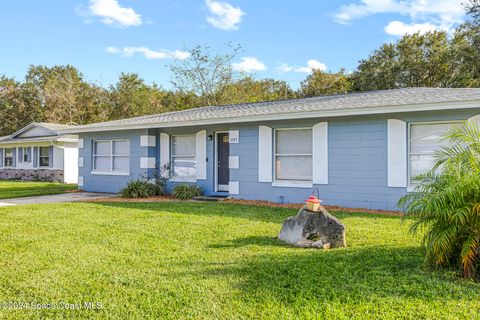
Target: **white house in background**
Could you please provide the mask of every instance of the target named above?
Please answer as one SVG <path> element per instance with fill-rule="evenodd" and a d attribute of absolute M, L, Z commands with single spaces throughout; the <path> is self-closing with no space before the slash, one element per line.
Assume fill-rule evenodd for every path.
<path fill-rule="evenodd" d="M 78 139 L 76 135 L 58 133 L 61 130 L 72 128 L 72 126 L 48 123 L 32 123 L 9 136 L 0 137 L 0 179 L 5 180 L 15 179 L 28 180 L 56 181 L 64 183 L 78 183 Z"/>

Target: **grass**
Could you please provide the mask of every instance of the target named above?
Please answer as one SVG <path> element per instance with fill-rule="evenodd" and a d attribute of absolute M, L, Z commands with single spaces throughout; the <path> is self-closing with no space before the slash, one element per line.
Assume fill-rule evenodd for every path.
<path fill-rule="evenodd" d="M 77 188 L 77 186 L 72 184 L 64 184 L 52 182 L 37 182 L 15 181 L 0 181 L 0 199 L 5 199 L 21 197 L 35 196 L 56 194 L 60 194 L 65 192 L 69 190 L 73 190 Z"/>
<path fill-rule="evenodd" d="M 93 301 L 103 304 L 100 310 L 66 310 L 0 309 L 0 318 L 21 319 L 38 318 L 181 319 L 247 319 L 254 318 L 273 319 L 312 318 L 343 319 L 359 318 L 370 319 L 464 319 L 478 318 L 480 313 L 480 284 L 460 279 L 454 272 L 423 270 L 419 239 L 408 234 L 408 222 L 402 223 L 398 217 L 378 215 L 335 213 L 347 226 L 347 239 L 349 247 L 327 251 L 291 248 L 275 240 L 284 217 L 295 214 L 295 210 L 288 209 L 212 203 L 72 203 L 0 208 L 0 302 L 48 303 Z"/>

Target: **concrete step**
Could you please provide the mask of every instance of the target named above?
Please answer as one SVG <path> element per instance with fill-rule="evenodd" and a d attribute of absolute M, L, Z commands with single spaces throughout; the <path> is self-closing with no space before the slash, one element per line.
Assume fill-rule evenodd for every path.
<path fill-rule="evenodd" d="M 199 196 L 192 199 L 196 201 L 214 202 L 223 201 L 229 198 L 230 197 L 224 196 Z"/>

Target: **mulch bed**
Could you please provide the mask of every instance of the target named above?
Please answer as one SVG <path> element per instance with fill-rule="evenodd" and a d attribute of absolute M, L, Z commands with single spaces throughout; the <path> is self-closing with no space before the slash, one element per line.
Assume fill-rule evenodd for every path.
<path fill-rule="evenodd" d="M 91 200 L 84 200 L 81 202 L 140 202 L 144 203 L 165 202 L 185 202 L 182 200 L 178 200 L 173 198 L 169 196 L 155 196 L 157 197 L 141 198 L 124 198 L 118 197 L 97 199 Z M 304 205 L 300 203 L 294 204 L 295 203 L 283 204 L 266 201 L 253 200 L 227 199 L 221 202 L 236 204 L 247 205 L 264 206 L 282 208 L 295 209 L 299 209 Z M 338 206 L 323 206 L 329 211 L 338 211 L 352 213 L 361 213 L 378 214 L 396 216 L 402 216 L 402 212 L 383 210 L 376 210 L 360 208 L 346 208 Z"/>

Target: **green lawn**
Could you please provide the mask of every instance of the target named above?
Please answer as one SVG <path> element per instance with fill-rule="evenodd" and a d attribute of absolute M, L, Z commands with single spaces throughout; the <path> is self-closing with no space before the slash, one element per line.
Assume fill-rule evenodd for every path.
<path fill-rule="evenodd" d="M 453 272 L 423 270 L 419 240 L 408 233 L 408 222 L 402 224 L 398 217 L 378 215 L 335 213 L 347 226 L 348 248 L 320 251 L 288 247 L 278 242 L 276 236 L 284 218 L 294 214 L 296 210 L 212 203 L 74 203 L 0 208 L 0 302 L 48 303 L 93 301 L 102 303 L 101 310 L 0 310 L 0 318 L 22 319 L 37 318 L 181 319 L 190 318 L 246 319 L 255 318 L 276 319 L 311 318 L 344 319 L 358 318 L 457 319 L 478 318 L 480 314 L 480 284 L 459 279 Z"/>
<path fill-rule="evenodd" d="M 72 184 L 65 184 L 50 182 L 38 182 L 16 181 L 0 181 L 0 199 L 4 199 L 21 197 L 34 196 L 57 194 L 63 193 L 68 190 L 73 190 L 77 188 L 77 186 Z"/>

